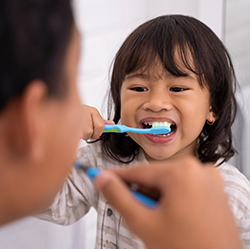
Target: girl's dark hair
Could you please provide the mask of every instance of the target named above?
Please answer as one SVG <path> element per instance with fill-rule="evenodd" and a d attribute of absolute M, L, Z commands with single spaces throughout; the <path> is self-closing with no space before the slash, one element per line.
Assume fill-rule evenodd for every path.
<path fill-rule="evenodd" d="M 160 60 L 167 71 L 176 76 L 184 76 L 187 74 L 182 71 L 176 59 L 176 53 L 177 51 L 185 67 L 193 72 L 197 75 L 201 89 L 205 86 L 210 90 L 210 101 L 212 109 L 218 118 L 212 126 L 205 124 L 201 133 L 198 138 L 198 157 L 203 162 L 215 162 L 221 158 L 221 163 L 227 160 L 234 155 L 235 151 L 232 145 L 232 136 L 231 127 L 235 118 L 237 106 L 234 94 L 236 86 L 236 81 L 233 66 L 229 54 L 220 39 L 215 35 L 211 29 L 201 22 L 191 17 L 179 15 L 169 15 L 158 17 L 143 24 L 130 34 L 117 53 L 115 58 L 111 80 L 108 114 L 109 112 L 109 119 L 113 119 L 117 123 L 120 118 L 120 111 L 121 107 L 120 94 L 121 87 L 126 75 L 139 69 L 148 69 L 155 63 L 156 59 Z M 129 137 L 127 137 L 123 134 L 103 134 L 101 138 L 103 151 L 111 157 L 120 162 L 131 162 L 138 153 L 140 147 Z M 113 117 L 110 117 L 112 111 L 110 106 L 114 104 Z M 191 54 L 192 60 L 189 59 Z"/>
<path fill-rule="evenodd" d="M 61 96 L 66 94 L 66 82 L 64 73 L 64 59 L 71 35 L 74 21 L 70 0 L 1 0 L 0 5 L 0 112 L 5 107 L 12 98 L 20 96 L 31 80 L 36 79 L 40 79 L 44 81 L 48 88 L 48 92 L 50 96 L 54 95 Z"/>

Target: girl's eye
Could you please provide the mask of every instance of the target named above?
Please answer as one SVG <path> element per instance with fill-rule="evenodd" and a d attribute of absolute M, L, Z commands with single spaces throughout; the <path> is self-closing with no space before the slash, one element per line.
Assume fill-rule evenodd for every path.
<path fill-rule="evenodd" d="M 142 92 L 149 90 L 147 88 L 143 87 L 134 87 L 130 89 L 133 91 Z"/>
<path fill-rule="evenodd" d="M 169 90 L 175 92 L 181 92 L 187 90 L 187 89 L 180 87 L 173 87 Z"/>

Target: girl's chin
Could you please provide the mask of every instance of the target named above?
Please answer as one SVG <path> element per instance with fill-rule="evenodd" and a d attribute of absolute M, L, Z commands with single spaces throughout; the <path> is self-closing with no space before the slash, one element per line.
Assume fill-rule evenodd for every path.
<path fill-rule="evenodd" d="M 168 159 L 172 156 L 170 155 L 165 154 L 167 153 L 160 153 L 162 154 L 149 152 L 148 153 L 144 151 L 145 156 L 148 161 L 148 162 L 152 162 L 163 161 Z"/>

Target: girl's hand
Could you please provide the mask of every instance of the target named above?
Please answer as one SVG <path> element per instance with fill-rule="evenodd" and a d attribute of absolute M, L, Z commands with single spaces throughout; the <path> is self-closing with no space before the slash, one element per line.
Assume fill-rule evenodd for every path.
<path fill-rule="evenodd" d="M 96 188 L 100 190 L 109 202 L 118 212 L 122 214 L 126 222 L 131 229 L 136 234 L 143 240 L 149 249 L 185 249 L 203 248 L 210 249 L 238 249 L 242 248 L 239 234 L 233 214 L 229 206 L 227 196 L 224 192 L 223 182 L 219 172 L 212 164 L 204 165 L 194 158 L 189 157 L 184 159 L 178 159 L 172 163 L 148 165 L 102 172 L 94 181 Z M 144 188 L 159 190 L 160 194 L 159 207 L 151 209 L 136 201 L 124 183 L 136 183 Z"/>
<path fill-rule="evenodd" d="M 85 105 L 81 106 L 83 107 L 83 132 L 82 138 L 83 140 L 94 139 L 98 139 L 101 135 L 103 132 L 105 123 L 106 124 L 114 124 L 114 121 L 108 120 L 104 120 L 96 108 L 89 106 Z"/>

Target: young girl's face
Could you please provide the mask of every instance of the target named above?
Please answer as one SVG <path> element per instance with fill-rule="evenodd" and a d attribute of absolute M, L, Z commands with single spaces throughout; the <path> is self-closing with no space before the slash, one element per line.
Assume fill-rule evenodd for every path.
<path fill-rule="evenodd" d="M 166 135 L 157 135 L 128 133 L 134 141 L 140 145 L 149 161 L 159 160 L 163 161 L 177 157 L 188 155 L 196 155 L 197 143 L 197 139 L 202 130 L 206 120 L 212 121 L 214 115 L 210 106 L 210 97 L 209 90 L 205 86 L 201 88 L 196 75 L 180 64 L 181 70 L 189 75 L 182 77 L 174 76 L 164 69 L 160 61 L 148 70 L 139 70 L 129 74 L 126 76 L 121 89 L 121 120 L 124 125 L 140 128 L 150 127 L 153 122 L 161 122 L 166 121 L 171 123 L 171 132 Z"/>

